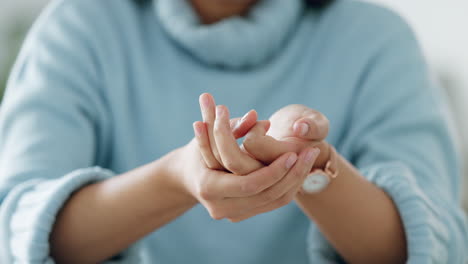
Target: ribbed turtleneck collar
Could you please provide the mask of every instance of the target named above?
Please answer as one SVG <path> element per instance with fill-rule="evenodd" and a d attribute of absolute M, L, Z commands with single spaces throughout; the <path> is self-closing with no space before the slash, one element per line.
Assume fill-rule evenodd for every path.
<path fill-rule="evenodd" d="M 200 20 L 188 0 L 155 0 L 155 11 L 163 27 L 173 39 L 199 59 L 208 64 L 230 68 L 252 67 L 264 62 L 276 54 L 284 44 L 289 34 L 294 28 L 304 8 L 303 0 L 262 0 L 253 6 L 245 17 L 236 16 L 228 18 L 214 24 L 207 25 L 201 24 Z"/>

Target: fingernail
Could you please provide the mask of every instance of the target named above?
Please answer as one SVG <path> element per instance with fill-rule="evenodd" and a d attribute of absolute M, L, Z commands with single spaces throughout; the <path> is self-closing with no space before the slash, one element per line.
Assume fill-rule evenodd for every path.
<path fill-rule="evenodd" d="M 286 162 L 286 168 L 288 169 L 292 168 L 292 166 L 296 163 L 297 159 L 297 155 L 295 154 L 291 154 L 288 158 Z"/>
<path fill-rule="evenodd" d="M 244 122 L 251 111 L 250 111 L 244 115 L 241 119 L 237 120 L 234 126 L 233 130 L 234 130 L 238 129 L 243 122 Z"/>
<path fill-rule="evenodd" d="M 221 106 L 217 106 L 216 109 L 216 114 L 218 117 L 222 117 L 224 114 L 224 110 Z"/>
<path fill-rule="evenodd" d="M 201 129 L 198 125 L 197 127 L 194 123 L 193 128 L 194 126 L 195 135 L 198 137 L 200 137 L 202 133 Z"/>
<path fill-rule="evenodd" d="M 209 97 L 205 95 L 202 98 L 202 106 L 203 108 L 207 108 L 209 107 L 211 102 L 210 101 Z"/>
<path fill-rule="evenodd" d="M 306 153 L 305 160 L 306 162 L 310 162 L 315 159 L 317 158 L 320 153 L 320 149 L 316 148 L 314 148 L 310 150 Z"/>
<path fill-rule="evenodd" d="M 242 122 L 242 120 L 238 120 L 238 122 L 237 120 L 234 126 L 233 130 L 237 130 L 240 126 Z"/>
<path fill-rule="evenodd" d="M 246 120 L 247 117 L 251 111 L 248 112 L 242 117 L 238 123 L 240 124 L 241 123 Z"/>
<path fill-rule="evenodd" d="M 307 133 L 309 130 L 309 125 L 305 123 L 296 123 L 294 126 L 294 130 L 298 135 L 303 136 L 307 135 Z"/>

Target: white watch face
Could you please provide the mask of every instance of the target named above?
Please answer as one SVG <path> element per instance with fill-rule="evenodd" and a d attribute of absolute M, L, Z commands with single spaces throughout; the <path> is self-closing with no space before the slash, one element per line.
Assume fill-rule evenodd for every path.
<path fill-rule="evenodd" d="M 321 191 L 327 187 L 330 182 L 329 176 L 323 173 L 317 172 L 316 173 L 312 173 L 308 175 L 304 182 L 302 187 L 305 192 L 310 193 L 316 193 Z"/>

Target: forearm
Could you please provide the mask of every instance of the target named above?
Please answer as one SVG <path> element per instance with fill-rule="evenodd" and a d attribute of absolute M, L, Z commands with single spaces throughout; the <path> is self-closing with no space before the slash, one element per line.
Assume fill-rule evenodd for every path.
<path fill-rule="evenodd" d="M 64 206 L 57 217 L 50 239 L 51 247 L 51 253 L 57 263 L 96 263 L 107 259 L 120 252 L 136 241 L 174 219 L 195 205 L 197 201 L 175 189 L 175 185 L 170 182 L 168 175 L 167 160 L 171 158 L 171 153 L 161 159 L 108 180 L 87 186 L 76 192 Z"/>
<path fill-rule="evenodd" d="M 406 259 L 406 241 L 403 226 L 398 212 L 393 202 L 385 192 L 365 179 L 350 163 L 340 156 L 339 161 L 339 176 L 333 180 L 327 189 L 317 194 L 297 194 L 296 201 L 304 212 L 314 221 L 325 236 L 341 255 L 350 263 L 403 263 Z"/>

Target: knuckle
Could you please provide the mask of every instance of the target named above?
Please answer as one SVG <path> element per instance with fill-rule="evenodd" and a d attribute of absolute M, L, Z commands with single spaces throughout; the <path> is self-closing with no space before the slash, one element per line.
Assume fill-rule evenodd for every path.
<path fill-rule="evenodd" d="M 276 200 L 277 196 L 275 190 L 271 189 L 273 190 L 270 190 L 266 192 L 262 195 L 262 202 L 267 203 L 271 202 L 272 201 Z"/>
<path fill-rule="evenodd" d="M 214 199 L 214 197 L 211 185 L 208 182 L 205 176 L 205 179 L 202 179 L 199 184 L 197 190 L 198 188 L 198 193 L 201 199 L 206 200 L 210 200 Z"/>
<path fill-rule="evenodd" d="M 255 194 L 259 192 L 259 185 L 253 182 L 248 181 L 244 181 L 241 185 L 241 192 L 245 194 Z"/>
<path fill-rule="evenodd" d="M 229 159 L 225 162 L 223 162 L 226 168 L 230 171 L 234 173 L 238 172 L 240 171 L 242 167 L 240 163 L 238 161 L 231 159 Z"/>
<path fill-rule="evenodd" d="M 250 151 L 254 149 L 254 147 L 256 140 L 258 137 L 251 133 L 248 133 L 243 142 L 243 145 L 246 150 L 250 152 Z"/>
<path fill-rule="evenodd" d="M 200 187 L 199 196 L 204 200 L 211 200 L 213 198 L 211 193 L 210 192 L 206 187 L 202 187 L 201 189 Z"/>

